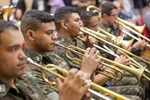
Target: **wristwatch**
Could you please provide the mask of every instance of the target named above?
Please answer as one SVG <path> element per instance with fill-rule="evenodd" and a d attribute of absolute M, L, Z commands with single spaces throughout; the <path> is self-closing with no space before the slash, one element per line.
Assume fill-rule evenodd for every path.
<path fill-rule="evenodd" d="M 131 52 L 136 52 L 136 48 L 133 46 L 131 46 Z"/>

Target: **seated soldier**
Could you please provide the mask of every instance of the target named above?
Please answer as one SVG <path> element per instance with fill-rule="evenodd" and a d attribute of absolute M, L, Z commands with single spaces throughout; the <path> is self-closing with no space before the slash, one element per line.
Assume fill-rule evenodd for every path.
<path fill-rule="evenodd" d="M 6 21 L 2 20 L 0 20 L 0 65 L 0 100 L 44 100 L 48 100 L 50 99 L 46 97 L 43 92 L 40 92 L 40 88 L 35 84 L 34 87 L 28 87 L 32 83 L 27 83 L 27 85 L 24 85 L 24 83 L 19 83 L 21 84 L 16 83 L 17 79 L 24 74 L 24 70 L 26 66 L 26 56 L 22 50 L 22 45 L 24 44 L 24 40 L 22 35 L 20 31 L 19 32 L 19 28 L 12 24 Z M 85 77 L 88 77 L 81 71 L 77 72 L 77 70 L 76 69 L 72 69 L 69 73 L 66 79 L 63 83 L 60 79 L 57 79 L 58 93 L 59 91 L 60 96 L 59 100 L 81 100 L 83 96 L 87 91 L 89 86 L 87 85 L 83 85 L 84 83 Z M 76 77 L 73 76 L 76 75 Z M 33 91 L 36 90 L 38 91 Z"/>
<path fill-rule="evenodd" d="M 52 16 L 48 13 L 42 11 L 32 10 L 31 10 L 24 15 L 21 21 L 21 30 L 25 39 L 26 44 L 25 45 L 25 54 L 36 62 L 43 65 L 50 64 L 54 64 L 64 69 L 69 70 L 71 69 L 63 59 L 54 53 L 53 52 L 55 49 L 55 43 L 58 37 L 57 36 L 55 30 L 54 17 Z M 88 48 L 83 58 L 82 65 L 82 71 L 87 73 L 89 75 L 89 79 L 92 75 L 92 74 L 95 70 L 99 64 L 99 58 L 97 57 L 99 54 L 100 53 L 93 48 Z M 26 76 L 25 74 L 23 78 L 29 77 L 35 80 L 33 81 L 36 82 L 37 82 L 39 87 L 41 87 L 43 92 L 49 97 L 52 98 L 52 96 L 50 96 L 55 94 L 54 98 L 58 97 L 58 94 L 53 91 L 53 90 L 49 88 L 49 83 L 47 86 L 45 83 L 39 76 L 41 76 L 41 70 L 36 68 L 37 67 L 29 67 L 25 69 L 27 74 Z M 55 77 L 51 76 L 53 75 L 48 75 L 48 76 L 51 81 L 55 81 Z M 93 57 L 91 56 L 92 54 L 93 56 Z"/>
<path fill-rule="evenodd" d="M 101 19 L 100 24 L 99 22 L 99 27 L 100 27 L 111 34 L 116 36 L 120 36 L 123 32 L 122 33 L 122 29 L 119 24 L 119 27 L 113 27 L 116 25 L 116 21 L 118 18 L 118 11 L 116 6 L 111 2 L 106 2 L 102 4 L 101 13 L 102 18 Z M 144 40 L 140 40 L 140 41 L 135 42 L 133 45 L 128 48 L 128 51 L 134 53 L 143 48 L 146 46 L 146 42 Z M 141 86 L 145 89 L 144 90 L 148 87 L 149 87 L 148 85 L 148 81 L 143 78 L 142 78 L 141 82 Z M 143 66 L 147 66 L 149 69 L 148 65 L 149 67 L 149 65 L 138 59 L 138 61 L 136 58 L 135 60 Z M 117 53 L 117 50 L 116 50 L 111 46 L 108 47 L 110 48 L 115 52 Z"/>
<path fill-rule="evenodd" d="M 81 20 L 83 21 L 83 25 L 88 28 L 95 31 L 98 31 L 98 27 L 99 19 L 96 13 L 95 13 L 91 11 L 83 11 L 81 14 Z M 136 85 L 138 82 L 136 78 L 134 77 L 125 77 L 119 82 L 118 82 L 114 80 L 116 82 L 114 83 L 109 83 L 109 84 L 117 86 L 116 85 L 118 86 L 119 85 Z M 95 38 L 91 37 L 88 36 L 88 40 L 86 40 L 90 42 L 87 42 L 91 45 L 95 43 L 96 44 L 99 46 L 101 46 L 96 42 L 98 42 Z M 107 57 L 108 53 L 100 50 L 102 56 Z M 109 79 L 107 78 L 111 79 L 109 77 L 105 76 L 103 77 L 107 77 L 104 79 Z M 114 57 L 115 56 L 109 55 L 110 56 Z M 95 42 L 92 42 L 93 41 Z"/>

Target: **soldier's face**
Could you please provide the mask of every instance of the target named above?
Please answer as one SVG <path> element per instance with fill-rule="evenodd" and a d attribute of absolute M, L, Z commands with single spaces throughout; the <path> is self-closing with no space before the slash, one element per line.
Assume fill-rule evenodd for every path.
<path fill-rule="evenodd" d="M 114 25 L 116 20 L 117 20 L 118 14 L 118 10 L 117 9 L 113 9 L 111 12 L 111 13 L 108 19 L 109 23 L 109 25 Z"/>
<path fill-rule="evenodd" d="M 35 31 L 34 39 L 33 43 L 34 42 L 36 49 L 39 49 L 36 51 L 43 52 L 50 52 L 54 51 L 55 47 L 55 42 L 56 42 L 58 38 L 55 29 L 56 31 L 56 28 L 54 22 L 49 22 L 51 23 L 42 23 L 40 27 L 39 27 L 37 31 Z"/>
<path fill-rule="evenodd" d="M 0 37 L 0 77 L 3 78 L 7 79 L 10 78 L 15 78 L 20 76 L 24 73 L 25 63 L 25 59 L 26 57 L 23 51 L 22 50 L 22 45 L 24 44 L 24 40 L 22 35 L 20 31 L 16 30 L 9 29 L 9 30 L 3 32 Z"/>
<path fill-rule="evenodd" d="M 83 24 L 78 13 L 73 13 L 69 16 L 69 20 L 67 22 L 67 28 L 69 33 L 72 38 L 76 38 L 79 34 L 80 30 L 80 27 L 84 25 Z"/>
<path fill-rule="evenodd" d="M 85 26 L 90 29 L 96 31 L 98 31 L 98 24 L 99 20 L 97 16 L 93 16 L 89 21 L 90 24 L 86 25 Z"/>

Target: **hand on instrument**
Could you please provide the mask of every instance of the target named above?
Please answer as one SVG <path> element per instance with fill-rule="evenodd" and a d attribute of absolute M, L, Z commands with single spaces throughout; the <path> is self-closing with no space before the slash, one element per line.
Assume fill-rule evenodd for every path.
<path fill-rule="evenodd" d="M 94 48 L 87 48 L 84 55 L 82 59 L 81 70 L 85 72 L 90 74 L 91 76 L 95 70 L 96 70 L 98 66 L 102 66 L 100 64 L 100 62 L 99 53 L 100 55 L 99 51 Z"/>
<path fill-rule="evenodd" d="M 87 36 L 84 44 L 87 46 L 85 47 L 92 47 L 93 45 L 94 44 L 95 44 L 97 40 L 93 37 L 91 36 Z"/>
<path fill-rule="evenodd" d="M 125 57 L 121 55 L 122 56 L 116 57 L 114 61 L 125 65 L 129 65 L 130 63 L 130 59 L 128 59 Z"/>
<path fill-rule="evenodd" d="M 133 47 L 137 50 L 141 49 L 142 48 L 146 47 L 147 43 L 146 44 L 145 40 L 139 40 L 141 41 L 137 41 L 137 42 L 133 44 Z"/>
<path fill-rule="evenodd" d="M 100 63 L 97 68 L 97 70 L 103 71 L 108 68 Z"/>
<path fill-rule="evenodd" d="M 87 83 L 86 85 L 85 80 L 87 79 L 88 75 L 89 74 L 87 74 L 80 70 L 81 71 L 77 71 L 77 69 L 71 69 L 69 72 L 69 73 L 64 81 L 63 81 L 58 78 L 55 80 L 57 80 L 57 84 L 58 90 L 60 96 L 60 100 L 81 100 L 84 95 L 88 92 L 88 88 L 90 87 L 90 84 Z"/>

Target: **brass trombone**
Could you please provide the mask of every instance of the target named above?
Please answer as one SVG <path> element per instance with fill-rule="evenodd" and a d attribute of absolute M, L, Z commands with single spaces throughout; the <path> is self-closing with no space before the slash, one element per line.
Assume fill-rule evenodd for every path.
<path fill-rule="evenodd" d="M 117 77 L 117 75 L 113 72 L 106 69 L 104 71 L 96 70 L 96 72 L 107 76 L 116 80 L 119 81 L 123 78 L 124 75 L 122 71 L 121 70 L 106 63 L 102 62 L 101 61 L 102 64 L 110 68 L 119 72 L 120 74 L 121 75 Z M 57 42 L 56 41 L 56 45 L 60 46 L 66 49 L 65 56 L 66 54 L 66 57 L 74 63 L 80 66 L 81 66 L 81 60 L 77 59 L 78 58 L 73 58 L 68 55 L 68 50 L 71 51 L 76 53 L 79 54 L 78 52 L 73 50 L 73 51 L 72 50 L 71 48 L 78 50 L 79 50 L 79 48 L 71 45 L 67 47 L 66 47 L 62 45 Z M 79 51 L 83 53 L 85 52 L 83 51 Z M 82 55 L 82 54 L 79 55 L 83 56 Z"/>
<path fill-rule="evenodd" d="M 109 52 L 107 50 L 95 44 L 93 44 L 93 45 L 95 48 L 99 49 L 107 53 L 113 55 L 114 57 L 118 57 L 118 55 L 114 53 L 112 50 L 111 52 L 110 51 Z M 131 62 L 131 64 L 130 67 L 135 68 L 136 67 L 136 68 L 144 68 L 136 62 L 135 62 L 135 60 L 133 60 L 132 58 L 126 55 L 125 55 L 126 57 L 130 58 L 131 61 L 133 61 L 133 62 Z M 145 68 L 144 71 L 150 74 L 150 71 L 148 69 Z M 144 74 L 143 75 L 144 77 L 147 78 L 148 80 L 150 80 L 150 78 Z M 139 67 L 136 67 L 138 65 Z M 135 65 L 135 64 L 137 64 L 137 65 Z M 134 66 L 131 66 L 134 65 Z M 134 64 L 134 63 L 136 63 Z M 133 62 L 134 62 L 134 63 Z M 134 67 L 135 66 L 135 67 Z"/>
<path fill-rule="evenodd" d="M 137 56 L 130 52 L 116 45 L 109 42 L 102 37 L 101 37 L 100 33 L 89 29 L 84 27 L 80 28 L 80 31 L 89 35 L 97 39 L 98 40 L 102 41 L 120 50 L 131 56 L 133 56 L 137 58 L 138 59 L 139 59 L 148 64 L 150 64 L 150 62 L 142 58 Z"/>
<path fill-rule="evenodd" d="M 145 27 L 145 25 L 141 26 L 136 26 L 133 24 L 122 19 L 118 18 L 117 17 L 117 21 L 118 21 L 124 24 L 125 25 L 130 27 L 137 32 L 141 34 L 142 34 L 143 31 Z M 88 11 L 93 10 L 93 12 L 97 12 L 100 17 L 101 17 L 101 13 L 100 8 L 99 8 L 95 6 L 91 5 L 87 7 L 86 10 Z"/>
<path fill-rule="evenodd" d="M 8 20 L 11 12 L 13 8 L 13 6 L 0 6 L 0 19 Z"/>
<path fill-rule="evenodd" d="M 136 34 L 142 38 L 148 41 L 149 43 L 150 41 L 150 39 L 149 39 L 146 37 L 142 35 L 141 35 L 144 30 L 145 26 L 146 25 L 140 26 L 135 26 L 135 25 L 120 18 L 117 18 L 116 23 L 120 24 L 121 25 L 128 30 Z M 99 8 L 92 5 L 88 6 L 86 10 L 89 11 L 90 11 L 92 8 L 93 12 L 97 12 L 99 16 L 100 17 L 101 17 L 101 13 Z M 140 39 L 135 38 L 135 36 L 129 33 L 125 30 L 123 29 L 122 31 L 123 33 L 128 35 L 137 40 L 138 42 Z M 147 46 L 148 47 L 150 48 L 150 46 L 148 43 Z"/>
<path fill-rule="evenodd" d="M 51 64 L 49 64 L 45 66 L 39 65 L 39 64 L 34 62 L 32 59 L 28 58 L 27 57 L 27 62 L 34 65 L 38 67 L 43 71 L 42 74 L 42 78 L 51 85 L 51 84 L 55 85 L 57 85 L 51 82 L 47 80 L 49 79 L 46 79 L 45 74 L 45 72 L 48 72 L 56 76 L 56 77 L 60 77 L 59 78 L 64 80 L 66 78 L 61 75 L 51 70 L 55 70 L 54 69 L 62 73 L 67 75 L 68 73 L 68 71 L 61 68 L 55 65 Z M 92 82 L 91 83 L 91 87 L 92 89 L 89 88 L 88 91 L 92 94 L 99 97 L 104 99 L 105 100 L 111 100 L 111 99 L 107 97 L 100 94 L 101 93 L 95 92 L 98 91 L 104 93 L 104 95 L 107 95 L 112 97 L 116 99 L 117 100 L 130 100 L 130 99 L 123 96 L 107 89 Z M 88 80 L 85 80 L 85 82 L 86 84 Z M 97 91 L 94 91 L 95 89 Z M 94 90 L 92 90 L 93 88 Z"/>
<path fill-rule="evenodd" d="M 144 69 L 146 68 L 134 69 L 136 68 L 131 68 L 122 64 L 115 62 L 103 57 L 99 56 L 101 59 L 101 63 L 105 65 L 104 61 L 105 62 L 107 62 L 113 65 L 118 67 L 119 68 L 124 70 L 134 75 L 138 81 L 140 81 L 142 77 L 142 76 L 149 80 L 150 82 L 150 78 L 143 74 L 144 73 Z M 72 59 L 70 60 L 77 64 L 80 64 L 81 61 L 79 59 L 75 58 L 67 57 L 70 56 L 66 53 L 68 53 L 68 50 L 78 55 L 83 56 L 83 53 L 86 51 L 82 49 L 75 46 L 71 46 L 73 45 L 67 47 L 60 44 L 58 42 L 57 45 L 62 47 L 66 49 L 66 50 L 65 54 L 67 58 Z M 106 65 L 111 68 L 109 64 L 109 66 L 108 65 Z"/>
<path fill-rule="evenodd" d="M 101 28 L 99 28 L 97 29 L 101 32 L 97 32 L 97 33 L 94 31 L 85 27 L 82 27 L 84 30 L 94 33 L 99 37 L 100 37 L 108 41 L 109 41 L 114 44 L 125 49 L 128 49 L 132 44 L 134 40 L 133 39 L 129 40 L 123 40 L 123 37 L 121 36 L 117 37 L 109 33 Z"/>
<path fill-rule="evenodd" d="M 112 50 L 107 47 L 108 46 L 103 45 L 103 48 L 95 44 L 93 44 L 93 46 L 103 51 L 116 57 L 119 56 L 112 51 Z M 143 68 L 143 66 L 138 63 L 133 59 L 121 51 L 120 50 L 121 53 L 132 61 L 130 64 L 130 67 L 134 67 L 133 66 L 137 68 Z M 117 38 L 113 35 L 112 35 L 105 31 L 101 29 L 100 28 L 101 32 L 102 32 L 107 35 L 108 33 L 108 36 L 105 36 L 102 34 L 102 36 L 100 32 L 100 34 L 95 34 L 98 36 L 101 38 L 101 37 L 105 39 L 104 37 L 107 37 L 108 38 L 109 36 L 112 37 L 110 36 L 114 37 L 115 40 Z M 127 41 L 127 43 L 124 41 L 119 42 L 123 44 L 120 45 L 124 48 L 127 48 L 131 45 L 132 41 Z M 145 71 L 150 74 L 150 71 L 149 70 L 145 68 Z M 83 28 L 86 29 L 88 30 L 86 31 L 90 30 L 92 32 L 96 32 L 87 28 Z M 80 40 L 85 42 L 86 41 L 82 40 L 79 36 L 78 39 L 80 39 Z M 107 40 L 110 41 L 111 39 L 111 38 Z M 146 77 L 145 75 L 144 77 Z"/>
<path fill-rule="evenodd" d="M 81 31 L 118 49 L 119 50 L 127 57 L 128 57 L 130 60 L 133 61 L 133 63 L 132 64 L 137 67 L 136 67 L 141 69 L 141 68 L 144 69 L 144 71 L 148 72 L 150 74 L 150 71 L 148 69 L 145 69 L 143 66 L 140 65 L 139 63 L 137 63 L 135 60 L 132 59 L 131 57 L 129 57 L 127 54 L 131 55 L 131 56 L 133 56 L 147 63 L 150 64 L 150 62 L 149 61 L 147 61 L 129 52 L 129 51 L 123 49 L 97 36 L 98 33 L 94 31 L 94 33 L 89 32 L 89 31 L 85 30 L 83 28 L 80 28 Z M 144 74 L 143 77 L 145 77 L 146 79 L 150 80 L 150 78 Z M 127 53 L 125 54 L 125 53 Z M 134 64 L 133 63 L 134 63 Z"/>

